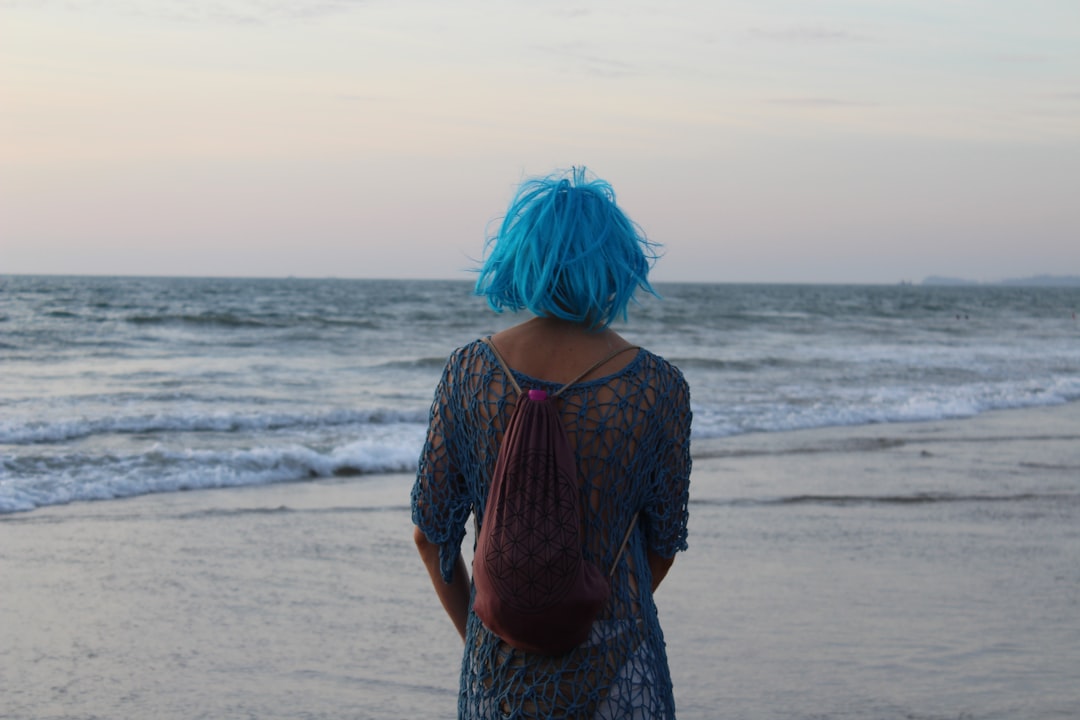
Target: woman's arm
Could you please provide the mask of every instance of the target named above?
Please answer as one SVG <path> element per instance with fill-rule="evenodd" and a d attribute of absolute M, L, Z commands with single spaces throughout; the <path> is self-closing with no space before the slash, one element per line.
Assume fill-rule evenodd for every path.
<path fill-rule="evenodd" d="M 671 567 L 674 561 L 674 557 L 669 558 L 665 558 L 658 555 L 651 550 L 647 550 L 647 558 L 652 577 L 652 592 L 655 593 Z"/>
<path fill-rule="evenodd" d="M 429 541 L 421 529 L 414 526 L 414 540 L 428 572 L 435 590 L 443 606 L 464 641 L 470 593 L 468 573 L 462 554 L 458 553 L 454 567 L 452 583 L 447 583 L 443 580 L 440 569 L 439 546 Z"/>

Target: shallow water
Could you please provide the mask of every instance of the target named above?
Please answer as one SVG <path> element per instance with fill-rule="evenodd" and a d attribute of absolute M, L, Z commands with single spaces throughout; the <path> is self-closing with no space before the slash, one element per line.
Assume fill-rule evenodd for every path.
<path fill-rule="evenodd" d="M 304 481 L 316 477 L 412 471 L 419 453 L 435 382 L 451 349 L 522 319 L 494 315 L 466 282 L 187 278 L 125 278 L 0 276 L 0 514 L 59 504 L 194 489 Z M 1080 329 L 1072 315 L 1080 306 L 1080 288 L 945 288 L 898 286 L 837 286 L 672 284 L 660 287 L 664 300 L 645 299 L 617 329 L 680 366 L 691 383 L 695 440 L 808 428 L 972 416 L 992 409 L 1049 405 L 1080 399 Z"/>
<path fill-rule="evenodd" d="M 680 556 L 658 595 L 681 719 L 946 720 L 1056 720 L 1080 715 L 1080 404 L 997 413 L 969 420 L 744 436 L 702 443 L 692 482 L 690 550 Z M 441 610 L 412 546 L 406 475 L 377 475 L 248 488 L 168 494 L 48 508 L 0 517 L 0 718 L 362 718 L 451 717 L 455 706 L 460 642 Z"/>
<path fill-rule="evenodd" d="M 378 476 L 369 487 L 288 486 L 293 491 L 276 498 L 272 488 L 208 497 L 203 492 L 82 506 L 18 517 L 0 526 L 4 538 L 2 623 L 7 636 L 0 652 L 5 697 L 0 716 L 14 718 L 431 717 L 434 708 L 455 703 L 449 682 L 434 686 L 417 667 L 426 658 L 445 666 L 455 648 L 448 634 L 436 643 L 428 592 L 417 572 L 406 507 L 399 492 L 408 481 L 400 476 Z M 396 504 L 371 503 L 377 485 L 393 486 Z"/>
<path fill-rule="evenodd" d="M 694 624 L 666 616 L 674 674 L 681 680 L 680 717 L 953 719 L 1062 718 L 1080 715 L 1080 429 L 1076 407 L 1053 413 L 999 413 L 974 421 L 817 432 L 757 438 L 725 448 L 734 453 L 697 464 L 690 553 L 679 559 L 679 574 L 660 592 L 694 599 Z"/>

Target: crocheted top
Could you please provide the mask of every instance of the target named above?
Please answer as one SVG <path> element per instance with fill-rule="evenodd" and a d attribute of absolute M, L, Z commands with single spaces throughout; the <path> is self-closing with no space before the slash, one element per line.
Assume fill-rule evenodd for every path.
<path fill-rule="evenodd" d="M 686 548 L 690 465 L 689 438 L 691 419 L 688 387 L 680 371 L 655 354 L 640 349 L 632 361 L 618 372 L 572 385 L 559 396 L 561 417 L 576 456 L 582 492 L 584 557 L 605 570 L 612 565 L 631 520 L 640 512 L 639 519 L 613 575 L 611 596 L 585 643 L 563 656 L 547 657 L 516 650 L 488 631 L 470 609 L 460 683 L 459 718 L 482 720 L 490 718 L 674 718 L 674 703 L 664 643 L 653 599 L 646 549 L 666 558 Z M 412 495 L 412 520 L 440 550 L 441 574 L 448 583 L 472 512 L 482 524 L 487 493 L 504 427 L 512 412 L 516 396 L 490 349 L 479 340 L 454 351 L 436 388 L 429 429 Z M 519 385 L 553 392 L 560 386 L 513 371 Z"/>

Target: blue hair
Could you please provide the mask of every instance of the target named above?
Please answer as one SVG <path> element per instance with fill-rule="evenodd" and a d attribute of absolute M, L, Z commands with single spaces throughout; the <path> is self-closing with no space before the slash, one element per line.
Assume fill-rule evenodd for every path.
<path fill-rule="evenodd" d="M 574 168 L 545 177 L 527 180 L 518 189 L 496 235 L 488 238 L 485 247 L 487 257 L 479 270 L 475 293 L 484 296 L 494 312 L 528 310 L 539 317 L 556 317 L 584 324 L 595 331 L 608 327 L 613 320 L 627 317 L 627 308 L 638 288 L 657 297 L 646 276 L 658 256 L 658 245 L 646 239 L 644 232 L 617 207 L 612 185 L 594 176 L 589 180 L 585 168 Z"/>

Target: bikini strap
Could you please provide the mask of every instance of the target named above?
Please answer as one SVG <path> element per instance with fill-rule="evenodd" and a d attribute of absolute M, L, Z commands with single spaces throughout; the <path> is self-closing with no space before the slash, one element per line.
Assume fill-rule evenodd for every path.
<path fill-rule="evenodd" d="M 618 355 L 628 350 L 639 350 L 638 346 L 631 345 L 625 347 L 616 349 L 610 352 L 602 359 L 595 363 L 573 380 L 567 383 L 553 393 L 553 396 L 557 396 L 571 386 L 577 383 L 597 369 Z"/>
<path fill-rule="evenodd" d="M 580 374 L 573 380 L 565 384 L 552 394 L 552 397 L 557 396 L 571 386 L 577 383 L 594 371 L 618 355 L 628 350 L 639 350 L 639 346 L 631 345 L 621 348 L 615 349 Z M 507 363 L 497 349 L 489 336 L 481 340 L 492 350 L 501 367 L 519 396 L 522 391 Z"/>

